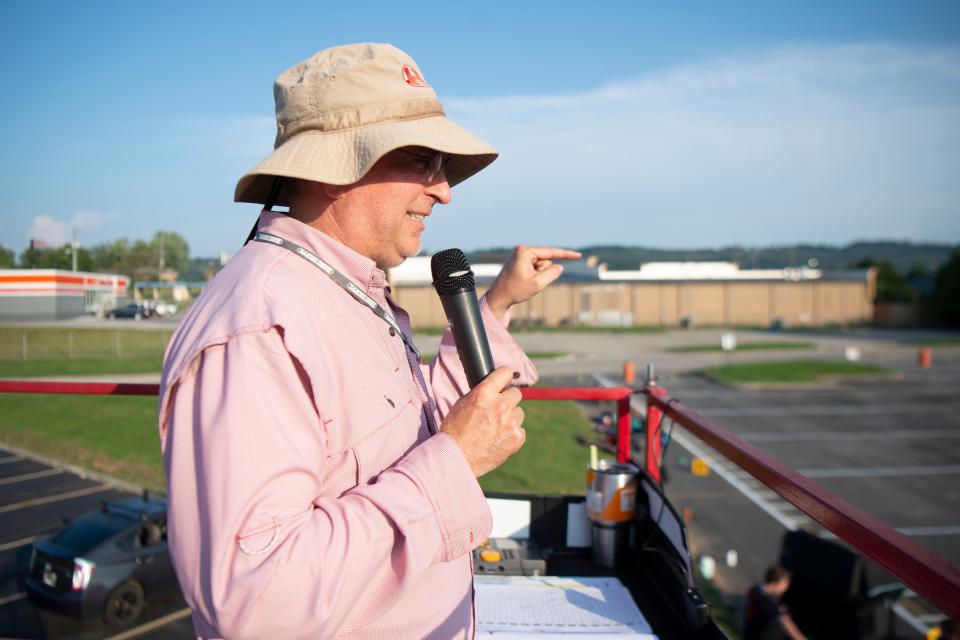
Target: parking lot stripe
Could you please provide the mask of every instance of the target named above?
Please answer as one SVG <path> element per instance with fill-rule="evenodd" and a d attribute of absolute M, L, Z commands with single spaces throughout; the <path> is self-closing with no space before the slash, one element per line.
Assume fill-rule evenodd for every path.
<path fill-rule="evenodd" d="M 18 601 L 27 597 L 27 593 L 23 592 L 18 593 L 14 594 L 0 598 L 0 606 L 3 606 L 9 603 L 13 602 Z"/>
<path fill-rule="evenodd" d="M 921 404 L 896 405 L 837 406 L 833 405 L 815 406 L 806 405 L 743 407 L 709 407 L 697 410 L 699 414 L 709 417 L 761 417 L 796 416 L 876 416 L 899 415 L 940 414 L 954 414 L 960 411 L 960 405 L 950 404 L 920 405 Z"/>
<path fill-rule="evenodd" d="M 924 526 L 902 527 L 896 527 L 895 530 L 905 535 L 913 537 L 932 536 L 949 536 L 960 535 L 960 526 L 954 525 L 946 525 L 942 526 Z M 828 531 L 824 531 L 820 533 L 820 537 L 827 539 L 832 538 L 837 538 L 836 535 Z"/>
<path fill-rule="evenodd" d="M 927 466 L 878 467 L 846 468 L 819 468 L 797 469 L 798 472 L 810 478 L 862 478 L 908 476 L 939 475 L 947 475 L 960 474 L 960 465 L 929 465 Z"/>
<path fill-rule="evenodd" d="M 751 442 L 817 442 L 831 440 L 887 440 L 945 438 L 960 438 L 960 429 L 917 429 L 915 430 L 878 431 L 823 431 L 801 432 L 773 432 L 735 433 L 738 437 Z"/>
<path fill-rule="evenodd" d="M 190 615 L 190 608 L 185 608 L 172 613 L 119 634 L 107 638 L 107 640 L 125 640 L 139 636 L 172 622 Z"/>
<path fill-rule="evenodd" d="M 8 463 L 17 462 L 24 460 L 24 456 L 20 455 L 11 455 L 6 457 L 0 458 L 0 465 Z"/>
<path fill-rule="evenodd" d="M 47 469 L 45 470 L 13 476 L 7 477 L 0 479 L 0 485 L 4 485 L 22 481 L 40 478 L 64 473 L 64 470 L 58 469 Z"/>
<path fill-rule="evenodd" d="M 7 550 L 17 548 L 44 538 L 50 535 L 49 533 L 44 533 L 0 544 L 0 552 L 7 551 Z"/>
<path fill-rule="evenodd" d="M 110 491 L 113 488 L 104 484 L 99 484 L 90 487 L 63 493 L 26 500 L 6 505 L 0 507 L 0 513 L 5 513 L 23 508 L 30 507 L 73 498 L 100 492 Z"/>

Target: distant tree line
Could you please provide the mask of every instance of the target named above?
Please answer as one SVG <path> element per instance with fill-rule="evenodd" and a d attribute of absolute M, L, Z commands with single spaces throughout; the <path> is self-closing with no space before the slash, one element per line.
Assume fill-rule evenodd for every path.
<path fill-rule="evenodd" d="M 69 244 L 54 248 L 37 248 L 29 246 L 23 250 L 16 261 L 13 250 L 0 246 L 0 268 L 19 268 L 72 269 L 75 249 L 78 271 L 117 273 L 128 276 L 132 282 L 159 279 L 162 270 L 170 269 L 179 273 L 185 271 L 190 265 L 189 244 L 180 234 L 168 231 L 157 231 L 150 241 L 120 239 L 96 245 L 89 248 L 81 247 L 74 248 Z"/>
<path fill-rule="evenodd" d="M 925 304 L 934 308 L 943 320 L 951 324 L 960 325 L 960 249 L 950 245 L 903 242 L 858 242 L 846 246 L 804 245 L 753 248 L 736 246 L 714 249 L 660 249 L 644 247 L 609 245 L 586 246 L 579 249 L 585 256 L 595 256 L 611 270 L 633 270 L 647 262 L 682 261 L 712 261 L 735 262 L 742 269 L 764 269 L 807 266 L 827 270 L 839 270 L 877 268 L 877 302 L 900 302 Z M 468 256 L 471 262 L 502 262 L 510 255 L 512 248 L 496 248 L 471 252 Z"/>

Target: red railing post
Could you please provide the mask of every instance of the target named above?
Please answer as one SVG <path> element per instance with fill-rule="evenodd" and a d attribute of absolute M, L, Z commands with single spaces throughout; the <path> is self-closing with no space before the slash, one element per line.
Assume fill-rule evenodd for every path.
<path fill-rule="evenodd" d="M 626 463 L 630 461 L 631 457 L 632 431 L 632 419 L 630 405 L 630 396 L 627 395 L 617 400 L 618 425 L 617 434 L 617 461 L 620 463 Z"/>
<path fill-rule="evenodd" d="M 663 398 L 669 396 L 666 389 L 652 382 L 647 385 L 647 415 L 645 432 L 646 436 L 645 466 L 648 474 L 658 485 L 661 481 L 660 473 L 662 458 L 661 440 L 663 413 L 659 406 L 653 403 L 652 399 L 654 396 Z"/>

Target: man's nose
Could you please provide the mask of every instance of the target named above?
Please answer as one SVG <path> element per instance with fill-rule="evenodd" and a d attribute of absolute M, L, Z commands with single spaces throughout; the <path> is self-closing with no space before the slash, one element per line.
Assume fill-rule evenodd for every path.
<path fill-rule="evenodd" d="M 441 170 L 434 180 L 428 185 L 425 191 L 428 195 L 432 196 L 439 204 L 449 204 L 452 199 L 452 191 L 447 179 L 445 172 Z"/>

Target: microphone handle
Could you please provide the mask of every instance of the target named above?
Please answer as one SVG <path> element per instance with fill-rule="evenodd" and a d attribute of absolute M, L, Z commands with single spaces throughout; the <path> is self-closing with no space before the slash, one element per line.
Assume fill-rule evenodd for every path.
<path fill-rule="evenodd" d="M 464 368 L 468 382 L 471 388 L 484 379 L 495 367 L 483 324 L 475 289 L 469 289 L 442 296 L 440 296 L 444 311 L 449 321 L 459 356 Z"/>

